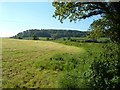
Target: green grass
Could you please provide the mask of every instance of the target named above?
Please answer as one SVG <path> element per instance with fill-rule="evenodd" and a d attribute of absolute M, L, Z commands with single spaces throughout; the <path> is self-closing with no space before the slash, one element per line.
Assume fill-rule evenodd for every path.
<path fill-rule="evenodd" d="M 90 38 L 84 37 L 70 37 L 71 40 L 74 40 L 82 42 L 83 41 L 92 40 Z M 98 38 L 97 41 L 106 42 L 106 41 L 109 42 L 111 40 L 109 38 L 105 37 L 100 37 L 102 38 Z M 62 38 L 58 38 L 57 40 L 62 41 L 68 40 L 68 37 L 60 37 Z M 34 38 L 32 37 L 25 37 L 22 39 L 28 40 L 32 40 Z M 40 41 L 41 40 L 47 40 L 47 37 L 38 37 Z M 49 37 L 50 40 L 52 40 L 52 37 Z"/>
<path fill-rule="evenodd" d="M 59 41 L 61 40 L 55 41 L 50 41 L 30 40 L 25 40 L 15 39 L 3 38 L 2 45 L 3 55 L 2 60 L 3 58 L 2 65 L 3 72 L 2 75 L 2 87 L 5 88 L 25 87 L 30 88 L 45 88 L 72 87 L 72 88 L 76 86 L 80 87 L 85 88 L 85 85 L 83 84 L 84 80 L 83 78 L 80 78 L 84 73 L 89 68 L 91 63 L 95 56 L 97 56 L 101 50 L 101 47 L 105 44 L 93 43 L 82 43 L 67 41 Z"/>
<path fill-rule="evenodd" d="M 81 56 L 87 51 L 83 48 L 79 48 L 74 46 L 69 46 L 61 44 L 48 41 L 43 41 L 25 40 L 11 39 L 3 38 L 2 42 L 3 48 L 2 46 L 3 51 L 3 55 L 2 60 L 3 58 L 2 65 L 3 72 L 2 75 L 2 87 L 5 88 L 25 87 L 34 88 L 57 88 L 58 86 L 57 80 L 58 80 L 60 76 L 64 74 L 64 71 L 61 71 L 52 69 L 52 66 L 50 66 L 50 69 L 44 69 L 42 70 L 40 69 L 38 64 L 35 63 L 45 62 L 44 61 L 44 60 L 49 61 L 50 58 L 60 54 L 60 55 L 64 55 L 62 57 L 64 57 L 66 61 L 67 59 L 67 57 L 71 56 L 72 57 L 76 56 L 76 59 L 79 55 L 79 57 L 83 57 Z M 64 56 L 65 53 L 68 56 L 66 57 Z"/>

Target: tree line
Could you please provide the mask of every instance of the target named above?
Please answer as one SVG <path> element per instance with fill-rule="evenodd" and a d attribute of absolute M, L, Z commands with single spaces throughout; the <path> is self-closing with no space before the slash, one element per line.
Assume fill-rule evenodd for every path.
<path fill-rule="evenodd" d="M 55 39 L 63 37 L 84 37 L 89 33 L 87 31 L 83 31 L 71 30 L 63 30 L 49 29 L 40 29 L 42 30 L 36 29 L 32 29 L 28 30 L 21 32 L 11 38 L 16 38 L 21 39 L 25 37 L 34 37 L 32 36 L 41 37 L 50 37 Z"/>

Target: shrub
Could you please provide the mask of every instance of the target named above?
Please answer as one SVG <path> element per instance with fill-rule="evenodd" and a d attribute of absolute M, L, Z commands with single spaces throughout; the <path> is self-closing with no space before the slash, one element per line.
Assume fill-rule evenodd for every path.
<path fill-rule="evenodd" d="M 104 48 L 103 52 L 101 52 L 99 56 L 95 58 L 94 57 L 94 62 L 92 63 L 88 74 L 88 72 L 86 72 L 87 74 L 86 76 L 88 80 L 87 85 L 90 87 L 94 88 L 109 89 L 116 88 L 120 88 L 120 64 L 119 59 L 120 61 L 119 53 L 120 55 L 119 46 L 118 44 L 108 44 L 110 45 L 106 45 L 102 48 Z"/>
<path fill-rule="evenodd" d="M 24 39 L 22 37 L 18 37 L 18 39 Z"/>
<path fill-rule="evenodd" d="M 63 42 L 64 41 L 67 39 L 63 38 Z"/>
<path fill-rule="evenodd" d="M 34 40 L 38 40 L 39 39 L 36 35 L 32 35 L 33 39 Z"/>
<path fill-rule="evenodd" d="M 49 36 L 48 38 L 47 36 L 46 40 L 50 40 Z"/>
<path fill-rule="evenodd" d="M 70 40 L 71 38 L 72 37 L 67 37 L 67 40 Z"/>

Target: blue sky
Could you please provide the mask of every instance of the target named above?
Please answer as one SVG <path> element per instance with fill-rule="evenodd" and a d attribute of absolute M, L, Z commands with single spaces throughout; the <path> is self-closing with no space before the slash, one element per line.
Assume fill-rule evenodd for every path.
<path fill-rule="evenodd" d="M 85 31 L 89 28 L 90 24 L 93 22 L 93 19 L 97 19 L 101 17 L 99 16 L 92 17 L 84 20 L 82 20 L 76 23 L 72 22 L 69 22 L 69 20 L 64 20 L 64 23 L 62 24 L 56 19 L 51 16 L 55 13 L 54 12 L 55 8 L 53 7 L 51 2 L 0 2 L 0 37 L 9 37 L 15 35 L 20 32 L 30 29 L 71 29 Z"/>

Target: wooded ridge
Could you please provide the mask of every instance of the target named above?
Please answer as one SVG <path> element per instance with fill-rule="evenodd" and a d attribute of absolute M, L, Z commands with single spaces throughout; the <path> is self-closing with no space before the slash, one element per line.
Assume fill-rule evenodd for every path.
<path fill-rule="evenodd" d="M 53 37 L 54 36 L 58 38 L 65 37 L 85 37 L 87 35 L 88 31 L 82 31 L 74 30 L 70 30 L 56 29 L 31 29 L 21 32 L 11 38 L 15 38 L 22 37 L 20 38 L 27 37 L 31 37 L 32 35 L 36 35 L 38 37 Z"/>

